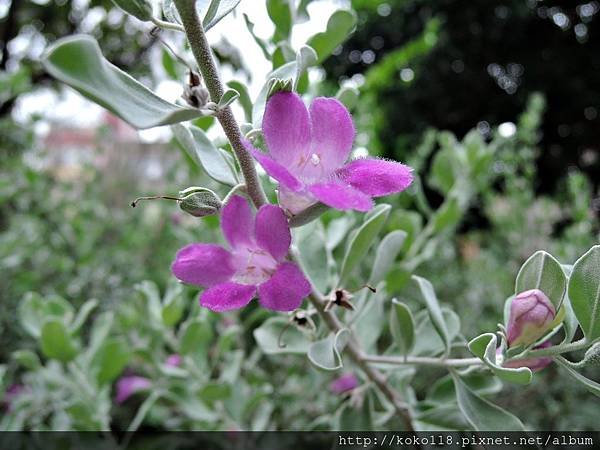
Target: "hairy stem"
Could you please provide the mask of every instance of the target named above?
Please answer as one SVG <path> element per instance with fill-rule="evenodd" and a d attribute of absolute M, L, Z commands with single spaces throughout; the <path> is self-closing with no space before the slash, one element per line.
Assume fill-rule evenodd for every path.
<path fill-rule="evenodd" d="M 364 354 L 357 341 L 352 337 L 344 349 L 354 362 L 388 399 L 405 423 L 406 431 L 414 432 L 410 410 L 407 404 L 401 400 L 399 393 L 395 389 L 391 387 L 384 375 L 378 370 L 370 365 L 366 355 Z M 313 291 L 308 298 L 330 330 L 335 333 L 344 328 L 344 326 L 333 312 L 329 311 L 325 311 L 325 300 L 318 294 L 316 289 L 313 286 Z"/>
<path fill-rule="evenodd" d="M 224 89 L 215 64 L 210 46 L 207 40 L 203 27 L 196 10 L 194 1 L 188 0 L 173 0 L 180 15 L 187 38 L 210 95 L 212 101 L 218 103 L 224 92 Z M 228 139 L 239 162 L 242 173 L 244 177 L 248 195 L 257 208 L 268 202 L 266 198 L 251 156 L 244 146 L 242 140 L 242 134 L 230 107 L 226 107 L 219 111 L 217 117 Z"/>
<path fill-rule="evenodd" d="M 424 357 L 416 357 L 412 356 L 402 357 L 375 355 L 365 355 L 364 359 L 369 362 L 396 365 L 416 365 L 427 366 L 450 367 L 461 367 L 479 365 L 483 364 L 482 360 L 478 358 L 446 358 Z"/>
<path fill-rule="evenodd" d="M 585 338 L 571 343 L 544 348 L 526 351 L 510 359 L 511 361 L 515 360 L 519 360 L 533 358 L 538 357 L 553 356 L 565 353 L 584 349 L 590 346 L 591 343 Z"/>

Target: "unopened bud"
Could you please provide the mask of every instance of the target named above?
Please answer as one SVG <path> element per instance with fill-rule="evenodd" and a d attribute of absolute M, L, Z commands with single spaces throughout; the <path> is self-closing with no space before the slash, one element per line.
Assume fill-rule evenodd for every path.
<path fill-rule="evenodd" d="M 554 306 L 543 292 L 537 288 L 519 293 L 511 302 L 508 323 L 506 327 L 507 331 L 507 338 L 509 347 L 514 347 L 520 345 L 530 345 L 542 337 L 550 330 L 556 314 Z"/>
<path fill-rule="evenodd" d="M 208 91 L 201 83 L 201 75 L 190 70 L 188 83 L 184 86 L 183 99 L 191 106 L 197 108 L 203 108 L 207 103 L 209 101 L 210 95 Z"/>
<path fill-rule="evenodd" d="M 222 202 L 214 192 L 207 188 L 195 187 L 191 187 L 180 192 L 179 208 L 196 217 L 203 217 L 217 214 L 220 210 L 222 206 Z"/>

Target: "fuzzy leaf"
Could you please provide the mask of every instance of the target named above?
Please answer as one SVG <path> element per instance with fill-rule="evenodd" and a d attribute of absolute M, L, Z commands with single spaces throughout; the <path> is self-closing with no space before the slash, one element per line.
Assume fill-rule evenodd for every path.
<path fill-rule="evenodd" d="M 159 97 L 146 87 L 105 59 L 96 40 L 86 35 L 75 35 L 57 41 L 48 48 L 43 58 L 44 67 L 51 75 L 70 86 L 86 97 L 107 109 L 134 127 L 140 129 L 148 128 L 190 120 L 203 115 L 200 110 L 176 105 Z"/>
<path fill-rule="evenodd" d="M 450 351 L 450 340 L 448 330 L 436 295 L 433 287 L 429 281 L 421 277 L 413 275 L 412 278 L 417 284 L 420 290 L 422 297 L 425 302 L 432 323 L 443 343 L 447 353 Z"/>
<path fill-rule="evenodd" d="M 332 14 L 328 21 L 325 31 L 318 33 L 308 40 L 308 44 L 317 52 L 318 58 L 317 64 L 323 62 L 335 50 L 337 46 L 343 43 L 351 33 L 355 26 L 357 19 L 355 13 L 349 10 L 338 10 Z"/>
<path fill-rule="evenodd" d="M 505 381 L 518 384 L 529 384 L 532 379 L 532 372 L 528 367 L 514 368 L 506 368 L 497 364 L 496 356 L 497 338 L 495 334 L 491 333 L 485 333 L 471 340 L 468 345 L 469 350 L 486 364 L 496 376 Z"/>
<path fill-rule="evenodd" d="M 415 329 L 414 320 L 411 312 L 407 305 L 393 298 L 392 303 L 392 309 L 390 317 L 390 329 L 396 343 L 402 355 L 408 355 L 414 347 L 415 337 Z"/>
<path fill-rule="evenodd" d="M 569 281 L 568 290 L 568 294 L 572 308 L 587 339 L 592 340 L 600 337 L 600 245 L 595 245 L 574 264 Z"/>
<path fill-rule="evenodd" d="M 207 174 L 216 181 L 231 186 L 235 186 L 237 182 L 236 176 L 224 156 L 201 129 L 193 126 L 188 127 L 178 124 L 171 127 L 175 137 L 179 143 L 193 160 L 206 171 Z"/>
<path fill-rule="evenodd" d="M 295 325 L 291 324 L 285 319 L 277 317 L 272 317 L 263 323 L 260 327 L 255 329 L 253 333 L 255 339 L 258 345 L 265 354 L 281 354 L 292 353 L 301 354 L 305 353 L 309 350 L 310 342 L 307 338 Z"/>
<path fill-rule="evenodd" d="M 371 245 L 381 230 L 391 210 L 391 206 L 386 204 L 379 204 L 370 213 L 365 216 L 365 220 L 354 236 L 351 240 L 344 257 L 341 268 L 339 285 L 343 285 L 355 267 L 363 258 Z"/>
<path fill-rule="evenodd" d="M 310 361 L 318 368 L 329 371 L 336 370 L 343 367 L 342 360 L 340 353 L 343 349 L 348 341 L 349 337 L 349 331 L 346 329 L 342 329 L 335 334 L 331 333 L 327 338 L 315 342 L 310 345 L 307 355 Z"/>
<path fill-rule="evenodd" d="M 476 394 L 454 371 L 452 375 L 456 392 L 456 396 L 459 408 L 471 426 L 477 431 L 524 431 L 524 427 L 522 423 L 518 418 L 501 408 Z"/>
<path fill-rule="evenodd" d="M 559 262 L 551 255 L 544 251 L 538 251 L 531 256 L 522 266 L 517 276 L 516 281 L 515 294 L 532 289 L 539 289 L 548 297 L 555 307 L 557 311 L 561 305 L 566 290 L 567 280 L 563 270 Z"/>

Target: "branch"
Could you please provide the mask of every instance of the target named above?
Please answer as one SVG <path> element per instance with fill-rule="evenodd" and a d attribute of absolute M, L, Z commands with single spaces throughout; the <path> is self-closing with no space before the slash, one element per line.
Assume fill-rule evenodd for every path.
<path fill-rule="evenodd" d="M 210 47 L 201 22 L 195 8 L 195 2 L 190 0 L 175 0 L 174 2 L 181 18 L 184 29 L 191 48 L 201 73 L 204 79 L 212 101 L 218 103 L 224 93 L 224 89 L 217 70 Z M 254 204 L 258 208 L 268 202 L 256 171 L 253 159 L 243 144 L 241 131 L 229 106 L 219 111 L 217 117 L 231 145 L 240 165 L 247 189 L 248 194 Z"/>
<path fill-rule="evenodd" d="M 461 367 L 479 365 L 483 364 L 480 358 L 445 358 L 423 357 L 415 357 L 411 356 L 403 357 L 372 355 L 364 355 L 365 362 L 366 361 L 377 363 L 396 365 L 417 365 L 426 366 L 449 367 Z"/>
<path fill-rule="evenodd" d="M 414 432 L 410 410 L 408 405 L 402 401 L 399 394 L 394 388 L 390 386 L 385 377 L 380 371 L 370 365 L 366 356 L 353 336 L 344 349 L 354 362 L 388 399 L 392 404 L 397 412 L 404 421 L 406 426 L 406 431 Z M 316 292 L 315 287 L 309 297 L 309 300 L 332 332 L 336 333 L 344 327 L 335 314 L 324 309 L 325 301 Z"/>

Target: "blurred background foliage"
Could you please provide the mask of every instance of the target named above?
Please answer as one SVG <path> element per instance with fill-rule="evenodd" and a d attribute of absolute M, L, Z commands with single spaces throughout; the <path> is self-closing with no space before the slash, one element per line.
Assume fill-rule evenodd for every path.
<path fill-rule="evenodd" d="M 216 240 L 218 220 L 190 218 L 171 203 L 152 202 L 131 210 L 129 201 L 145 193 L 174 193 L 191 184 L 210 185 L 207 178 L 173 142 L 146 146 L 116 138 L 119 126 L 105 122 L 88 138 L 94 153 L 73 171 L 53 162 L 56 156 L 34 132 L 43 117 L 32 117 L 30 122 L 16 121 L 15 108 L 22 94 L 57 86 L 40 67 L 38 50 L 58 37 L 80 31 L 97 37 L 108 59 L 153 86 L 167 76 L 180 83 L 186 72 L 152 34 L 107 2 L 23 1 L 2 2 L 0 98 L 0 287 L 0 358 L 5 365 L 4 390 L 13 382 L 26 386 L 1 424 L 3 428 L 122 429 L 139 426 L 155 429 L 301 429 L 360 428 L 364 423 L 352 397 L 325 394 L 332 375 L 314 370 L 302 355 L 266 355 L 252 333 L 271 316 L 254 305 L 237 314 L 219 315 L 197 308 L 197 291 L 173 285 L 168 267 L 176 250 L 187 242 Z M 332 96 L 340 83 L 358 87 L 361 95 L 353 110 L 358 129 L 356 146 L 412 165 L 418 178 L 408 194 L 389 199 L 394 207 L 384 231 L 403 230 L 408 234 L 396 263 L 385 280 L 388 294 L 404 299 L 415 311 L 422 306 L 408 280 L 415 271 L 431 280 L 440 299 L 454 308 L 462 320 L 462 334 L 468 338 L 497 326 L 520 264 L 535 250 L 545 249 L 568 265 L 598 240 L 599 120 L 600 99 L 597 15 L 599 2 L 414 0 L 352 0 L 359 19 L 356 31 L 325 63 L 324 83 L 311 86 L 313 92 Z M 529 386 L 502 396 L 498 403 L 520 416 L 534 429 L 597 429 L 595 400 L 579 387 L 570 385 L 552 365 Z M 330 243 L 360 221 L 358 214 L 346 222 L 330 211 L 308 240 L 304 245 L 329 239 L 324 272 L 329 258 L 340 259 L 344 248 Z M 42 330 L 26 326 L 39 315 L 53 315 L 77 355 L 50 355 L 43 347 Z M 137 396 L 120 406 L 113 402 L 115 382 L 122 372 L 149 378 L 161 396 Z M 394 372 L 393 379 L 406 395 L 424 399 L 441 373 L 419 368 L 419 378 L 410 370 Z M 233 48 L 217 44 L 220 62 L 242 74 L 251 72 Z M 352 283 L 358 286 L 367 278 L 373 254 L 369 254 Z M 180 368 L 166 367 L 165 358 L 174 352 L 184 356 Z M 42 42 L 24 49 L 14 43 L 16 38 Z M 384 342 L 390 338 L 386 325 L 379 331 Z M 384 423 L 391 429 L 402 427 L 391 420 Z M 210 119 L 197 125 L 210 128 Z"/>

